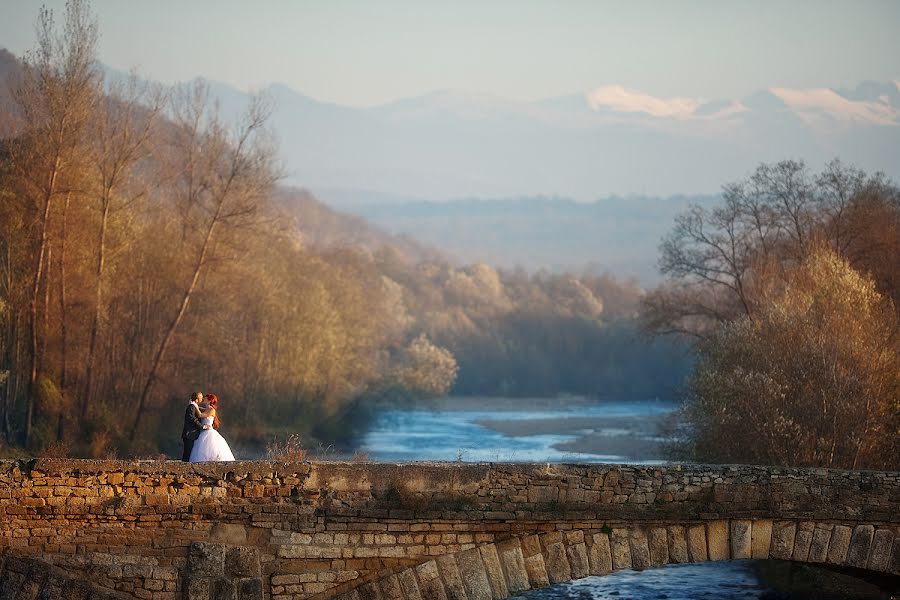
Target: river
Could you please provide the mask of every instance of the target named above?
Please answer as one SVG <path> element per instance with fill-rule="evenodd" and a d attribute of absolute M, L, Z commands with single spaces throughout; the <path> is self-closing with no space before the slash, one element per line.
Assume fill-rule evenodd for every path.
<path fill-rule="evenodd" d="M 552 401 L 543 399 L 445 398 L 415 409 L 388 409 L 381 411 L 362 441 L 361 448 L 371 459 L 381 461 L 552 462 L 628 463 L 657 464 L 665 462 L 661 427 L 674 408 L 672 404 L 657 401 L 592 403 L 576 400 Z M 794 600 L 817 598 L 840 599 L 890 597 L 873 588 L 866 594 L 852 594 L 830 591 L 823 595 L 778 590 L 758 575 L 760 564 L 752 561 L 730 561 L 718 563 L 672 565 L 639 573 L 629 570 L 532 591 L 517 597 L 523 600 L 607 600 L 709 599 L 730 600 Z"/>

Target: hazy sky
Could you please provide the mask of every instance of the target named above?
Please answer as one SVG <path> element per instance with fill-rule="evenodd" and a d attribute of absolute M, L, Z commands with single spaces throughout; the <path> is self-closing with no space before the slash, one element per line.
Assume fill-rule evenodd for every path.
<path fill-rule="evenodd" d="M 900 80 L 900 2 L 894 0 L 868 1 L 684 1 L 634 2 L 420 1 L 339 1 L 305 2 L 290 0 L 156 0 L 150 1 L 94 0 L 101 29 L 100 59 L 119 70 L 136 67 L 143 76 L 170 83 L 200 75 L 248 89 L 279 81 L 315 98 L 360 107 L 441 89 L 484 92 L 511 99 L 530 100 L 584 91 L 604 84 L 619 84 L 660 96 L 737 97 L 765 87 L 849 87 L 865 79 Z M 33 44 L 38 1 L 0 0 L 0 44 L 19 54 Z M 46 2 L 62 17 L 63 0 Z"/>

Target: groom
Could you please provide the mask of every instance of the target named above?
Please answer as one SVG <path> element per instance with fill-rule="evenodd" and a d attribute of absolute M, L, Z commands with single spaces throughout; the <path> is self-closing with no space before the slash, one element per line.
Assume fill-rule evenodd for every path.
<path fill-rule="evenodd" d="M 185 412 L 182 439 L 184 447 L 182 457 L 182 461 L 189 462 L 194 443 L 199 436 L 200 432 L 209 428 L 202 424 L 199 404 L 202 400 L 203 396 L 201 392 L 196 392 L 192 395 Z"/>

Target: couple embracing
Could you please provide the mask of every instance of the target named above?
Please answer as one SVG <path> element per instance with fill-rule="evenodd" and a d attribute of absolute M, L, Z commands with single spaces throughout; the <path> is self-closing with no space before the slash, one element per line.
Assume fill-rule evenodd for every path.
<path fill-rule="evenodd" d="M 201 392 L 197 392 L 192 395 L 185 412 L 182 440 L 184 445 L 182 460 L 186 462 L 229 461 L 236 460 L 228 444 L 222 436 L 218 433 L 219 421 L 217 409 L 218 399 L 215 394 L 208 394 L 205 399 Z"/>

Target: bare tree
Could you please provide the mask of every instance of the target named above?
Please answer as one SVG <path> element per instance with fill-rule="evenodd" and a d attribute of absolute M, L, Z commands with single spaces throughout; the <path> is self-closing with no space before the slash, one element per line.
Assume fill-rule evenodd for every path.
<path fill-rule="evenodd" d="M 215 257 L 217 243 L 227 239 L 234 229 L 251 222 L 258 215 L 262 202 L 268 197 L 277 178 L 274 147 L 264 127 L 271 110 L 262 99 L 255 99 L 235 131 L 229 131 L 210 102 L 208 87 L 199 82 L 175 97 L 172 116 L 174 121 L 173 154 L 176 171 L 175 192 L 181 210 L 186 249 L 196 254 L 177 307 L 156 350 L 142 390 L 131 429 L 132 438 L 136 432 L 162 364 L 187 311 L 201 278 Z"/>
<path fill-rule="evenodd" d="M 23 192 L 34 201 L 37 217 L 37 249 L 33 271 L 28 315 L 31 340 L 31 363 L 28 387 L 24 439 L 26 446 L 30 440 L 33 419 L 35 386 L 40 369 L 41 351 L 38 325 L 38 301 L 45 276 L 46 255 L 50 244 L 49 225 L 55 198 L 73 184 L 71 177 L 77 169 L 75 164 L 79 154 L 76 150 L 83 142 L 84 129 L 98 96 L 100 79 L 96 61 L 97 25 L 85 0 L 70 0 L 66 7 L 66 18 L 61 33 L 55 27 L 52 11 L 42 7 L 37 24 L 37 46 L 25 55 L 21 79 L 12 90 L 18 121 L 15 125 L 17 136 L 10 145 L 9 159 Z"/>
<path fill-rule="evenodd" d="M 90 326 L 90 339 L 86 365 L 85 388 L 80 407 L 81 420 L 87 416 L 92 400 L 95 382 L 95 361 L 101 312 L 104 306 L 103 297 L 104 271 L 107 255 L 107 235 L 110 217 L 114 212 L 128 208 L 144 192 L 141 186 L 131 190 L 124 188 L 136 179 L 133 169 L 147 155 L 164 99 L 160 92 L 152 93 L 132 75 L 126 83 L 114 85 L 100 102 L 94 114 L 90 150 L 92 178 L 96 183 L 96 198 L 99 215 L 95 277 L 94 308 Z"/>

